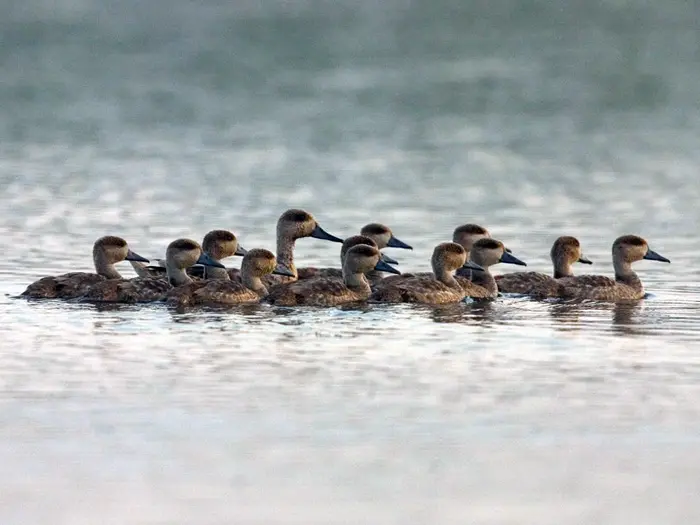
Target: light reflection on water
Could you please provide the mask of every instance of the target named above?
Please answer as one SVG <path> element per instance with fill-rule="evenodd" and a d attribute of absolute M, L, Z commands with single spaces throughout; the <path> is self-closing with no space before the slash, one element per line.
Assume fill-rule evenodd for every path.
<path fill-rule="evenodd" d="M 351 14 L 342 4 L 302 1 L 262 4 L 127 3 L 106 14 L 99 3 L 65 1 L 8 6 L 0 20 L 2 30 L 0 108 L 0 232 L 6 246 L 0 259 L 0 511 L 1 523 L 402 523 L 594 523 L 685 524 L 698 522 L 698 432 L 700 387 L 698 269 L 699 74 L 697 17 L 687 3 L 606 2 L 564 9 L 544 3 L 474 4 L 442 0 L 430 5 L 360 2 Z M 535 270 L 547 271 L 550 243 L 561 233 L 577 236 L 593 266 L 584 270 L 610 275 L 610 244 L 618 234 L 639 233 L 673 264 L 641 262 L 636 266 L 650 296 L 634 304 L 539 302 L 511 295 L 492 302 L 435 307 L 367 305 L 326 309 L 255 306 L 177 311 L 165 306 L 96 305 L 14 299 L 29 282 L 43 275 L 90 268 L 89 253 L 97 236 L 122 235 L 139 254 L 157 257 L 176 236 L 200 239 L 211 228 L 233 229 L 244 246 L 273 248 L 275 219 L 289 206 L 313 212 L 326 230 L 340 236 L 355 234 L 366 222 L 386 222 L 415 252 L 392 251 L 404 270 L 426 270 L 433 247 L 464 222 L 482 223 Z M 305 238 L 295 247 L 299 264 L 336 266 L 338 245 Z"/>

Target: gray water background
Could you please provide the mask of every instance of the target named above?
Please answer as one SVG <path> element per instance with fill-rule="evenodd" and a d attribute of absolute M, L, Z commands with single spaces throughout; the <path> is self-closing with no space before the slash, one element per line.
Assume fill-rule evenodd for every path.
<path fill-rule="evenodd" d="M 192 2 L 179 0 L 101 2 L 73 0 L 14 2 L 0 1 L 0 230 L 4 244 L 0 264 L 0 519 L 3 524 L 454 523 L 503 524 L 684 524 L 700 522 L 700 387 L 698 272 L 700 92 L 700 12 L 695 2 L 389 1 Z M 178 313 L 161 306 L 113 308 L 19 301 L 11 297 L 40 276 L 90 267 L 90 246 L 101 234 L 121 234 L 139 254 L 157 257 L 176 236 L 199 239 L 212 228 L 232 229 L 246 247 L 274 247 L 274 221 L 286 207 L 307 208 L 329 232 L 347 237 L 369 221 L 384 221 L 414 252 L 391 251 L 405 269 L 426 270 L 432 248 L 465 221 L 484 224 L 534 270 L 547 271 L 549 245 L 561 233 L 578 236 L 595 272 L 610 275 L 610 243 L 621 233 L 641 234 L 673 264 L 642 262 L 636 266 L 652 297 L 634 306 L 549 304 L 510 297 L 489 304 L 428 308 L 406 306 L 288 310 L 263 307 Z M 296 244 L 299 264 L 336 265 L 338 245 L 309 239 Z"/>

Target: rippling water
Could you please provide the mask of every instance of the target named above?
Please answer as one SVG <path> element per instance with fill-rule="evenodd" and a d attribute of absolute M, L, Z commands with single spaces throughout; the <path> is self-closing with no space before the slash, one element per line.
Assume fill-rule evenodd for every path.
<path fill-rule="evenodd" d="M 183 0 L 107 3 L 86 0 L 36 1 L 0 5 L 0 231 L 6 244 L 0 262 L 0 463 L 0 520 L 4 523 L 384 523 L 607 523 L 684 524 L 698 522 L 700 394 L 698 250 L 700 137 L 700 31 L 692 2 L 454 2 L 360 1 L 344 6 L 327 1 L 194 3 Z M 636 266 L 651 296 L 637 305 L 566 305 L 506 296 L 493 303 L 430 308 L 407 306 L 282 310 L 264 306 L 178 313 L 163 306 L 103 307 L 12 299 L 31 281 L 46 274 L 89 268 L 92 241 L 107 233 L 124 236 L 137 252 L 155 257 L 175 237 L 201 238 L 210 228 L 231 228 L 246 247 L 273 247 L 275 218 L 287 207 L 305 207 L 331 233 L 347 237 L 369 221 L 382 221 L 416 250 L 392 252 L 404 269 L 427 269 L 431 249 L 463 222 L 483 223 L 534 270 L 547 270 L 549 245 L 561 233 L 578 236 L 596 272 L 610 274 L 610 244 L 618 234 L 639 233 L 673 264 L 642 262 Z M 338 245 L 309 239 L 296 244 L 299 263 L 336 265 Z"/>

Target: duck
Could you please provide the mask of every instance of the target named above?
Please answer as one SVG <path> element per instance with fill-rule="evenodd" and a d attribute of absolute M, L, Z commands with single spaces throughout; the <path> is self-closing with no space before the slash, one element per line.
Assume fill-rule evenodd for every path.
<path fill-rule="evenodd" d="M 201 249 L 215 261 L 219 262 L 224 259 L 233 256 L 245 256 L 246 250 L 239 245 L 237 237 L 231 231 L 218 229 L 209 232 L 204 236 Z M 200 265 L 193 265 L 186 270 L 189 276 L 207 279 L 219 279 L 228 280 L 237 276 L 239 270 Z M 139 262 L 131 262 L 132 266 L 139 277 L 157 277 L 166 275 L 166 263 L 164 259 L 154 259 L 155 264 L 149 266 Z"/>
<path fill-rule="evenodd" d="M 299 277 L 294 261 L 293 253 L 296 240 L 309 237 L 333 242 L 344 243 L 343 239 L 335 236 L 324 230 L 310 213 L 300 209 L 287 209 L 278 219 L 276 228 L 277 262 L 287 268 L 292 274 L 291 276 L 273 275 L 268 275 L 262 280 L 268 287 L 279 283 L 296 281 Z"/>
<path fill-rule="evenodd" d="M 124 239 L 116 236 L 104 236 L 96 240 L 93 246 L 93 261 L 96 273 L 82 272 L 72 272 L 56 276 L 50 276 L 44 277 L 29 285 L 20 296 L 28 298 L 50 298 L 73 299 L 83 295 L 92 285 L 108 280 L 117 280 L 123 278 L 114 265 L 123 261 L 146 263 L 150 261 L 132 251 Z"/>
<path fill-rule="evenodd" d="M 498 291 L 496 282 L 488 267 L 501 263 L 527 266 L 526 263 L 514 256 L 501 241 L 488 237 L 480 239 L 473 243 L 470 255 L 470 260 L 480 266 L 483 270 L 467 269 L 472 275 L 466 277 L 458 274 L 454 277 L 464 290 L 465 296 L 475 299 L 491 299 L 497 297 Z"/>
<path fill-rule="evenodd" d="M 369 237 L 362 235 L 355 235 L 345 239 L 341 247 L 340 254 L 341 268 L 324 268 L 306 267 L 297 269 L 299 280 L 322 277 L 330 277 L 342 279 L 342 269 L 348 250 L 354 246 L 364 244 L 380 249 L 374 240 Z M 371 284 L 375 280 L 383 278 L 384 272 L 376 272 L 373 270 L 365 275 Z M 381 259 L 388 264 L 399 265 L 398 261 L 381 252 Z"/>
<path fill-rule="evenodd" d="M 533 290 L 533 295 L 540 298 L 553 297 L 582 300 L 611 301 L 632 301 L 644 298 L 645 292 L 642 282 L 632 268 L 633 263 L 643 260 L 649 260 L 670 263 L 669 259 L 650 249 L 646 240 L 638 235 L 624 235 L 617 238 L 612 245 L 612 257 L 615 276 L 614 279 L 600 275 L 586 275 L 566 277 L 558 280 L 556 288 L 548 287 Z"/>
<path fill-rule="evenodd" d="M 501 293 L 529 294 L 536 287 L 555 286 L 558 279 L 573 276 L 572 265 L 576 262 L 591 265 L 591 261 L 583 255 L 579 240 L 570 236 L 561 236 L 555 240 L 549 254 L 553 264 L 553 276 L 537 272 L 518 272 L 501 275 L 495 277 L 498 288 Z"/>
<path fill-rule="evenodd" d="M 360 234 L 373 240 L 376 244 L 379 250 L 386 248 L 393 248 L 409 250 L 413 250 L 412 246 L 397 238 L 389 227 L 380 223 L 370 223 L 362 227 Z M 381 272 L 373 270 L 365 275 L 371 283 L 375 283 L 387 276 L 386 272 Z M 399 264 L 395 261 L 385 259 L 385 262 L 392 264 Z"/>
<path fill-rule="evenodd" d="M 442 304 L 461 301 L 465 296 L 465 291 L 455 278 L 454 273 L 458 268 L 465 267 L 483 271 L 482 267 L 466 259 L 466 250 L 459 244 L 452 242 L 444 242 L 436 246 L 431 257 L 431 265 L 434 273 L 429 276 L 420 276 L 394 280 L 385 286 L 375 287 L 370 299 L 375 302 Z"/>
<path fill-rule="evenodd" d="M 139 277 L 132 279 L 116 279 L 100 282 L 91 287 L 81 296 L 81 300 L 87 302 L 134 303 L 152 302 L 164 300 L 173 288 L 180 289 L 196 283 L 185 271 L 194 264 L 223 268 L 223 265 L 204 252 L 201 246 L 196 241 L 182 238 L 170 243 L 166 251 L 166 276 L 156 277 Z M 198 282 L 205 282 L 199 278 Z"/>
<path fill-rule="evenodd" d="M 455 228 L 452 238 L 452 242 L 459 244 L 465 249 L 467 258 L 469 261 L 471 254 L 471 250 L 475 242 L 484 238 L 490 238 L 491 236 L 490 232 L 485 228 L 476 224 L 465 224 Z"/>
<path fill-rule="evenodd" d="M 286 306 L 306 305 L 311 306 L 334 306 L 347 303 L 363 301 L 369 298 L 372 292 L 370 285 L 364 275 L 372 270 L 376 270 L 396 274 L 400 272 L 382 260 L 381 253 L 377 247 L 364 244 L 360 244 L 349 248 L 345 256 L 342 279 L 330 277 L 321 277 L 280 284 L 269 289 L 269 294 L 265 300 L 273 305 Z"/>
<path fill-rule="evenodd" d="M 292 276 L 291 271 L 277 262 L 274 254 L 266 249 L 256 248 L 250 250 L 244 255 L 240 271 L 241 281 L 218 279 L 203 280 L 182 288 L 177 288 L 171 291 L 166 298 L 166 302 L 180 306 L 205 305 L 231 305 L 249 303 L 256 303 L 269 294 L 262 280 L 265 275 L 276 274 L 286 276 Z"/>

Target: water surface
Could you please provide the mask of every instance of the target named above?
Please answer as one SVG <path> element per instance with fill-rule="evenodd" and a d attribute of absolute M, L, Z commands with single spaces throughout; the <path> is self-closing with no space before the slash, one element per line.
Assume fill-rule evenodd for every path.
<path fill-rule="evenodd" d="M 359 1 L 351 7 L 323 1 L 209 3 L 204 6 L 182 0 L 119 3 L 37 1 L 0 7 L 0 205 L 0 230 L 6 246 L 0 261 L 0 463 L 0 518 L 3 523 L 386 523 L 686 524 L 698 521 L 700 389 L 698 274 L 700 42 L 694 6 L 683 2 L 499 3 Z M 672 265 L 643 261 L 636 266 L 651 296 L 636 305 L 561 305 L 508 296 L 492 303 L 429 308 L 404 305 L 322 309 L 241 308 L 179 312 L 160 305 L 108 307 L 12 299 L 39 276 L 90 267 L 91 243 L 103 234 L 122 235 L 141 255 L 159 256 L 173 237 L 200 238 L 213 227 L 234 230 L 245 247 L 274 247 L 274 221 L 288 207 L 307 208 L 329 232 L 346 237 L 371 220 L 387 223 L 415 251 L 391 251 L 405 269 L 426 271 L 432 248 L 465 221 L 483 224 L 535 270 L 547 271 L 549 246 L 559 234 L 577 235 L 596 272 L 610 274 L 610 243 L 620 234 L 642 234 Z M 336 265 L 338 245 L 307 238 L 296 245 L 299 264 Z"/>

